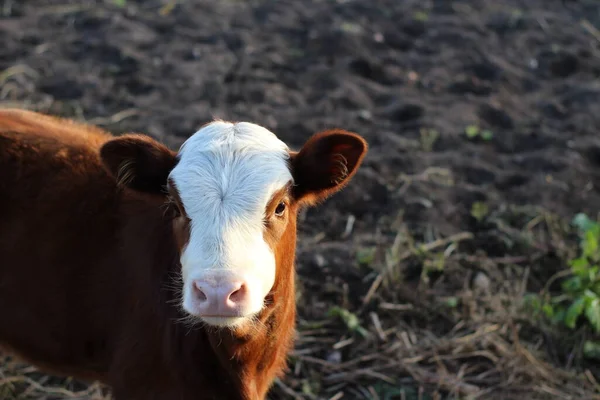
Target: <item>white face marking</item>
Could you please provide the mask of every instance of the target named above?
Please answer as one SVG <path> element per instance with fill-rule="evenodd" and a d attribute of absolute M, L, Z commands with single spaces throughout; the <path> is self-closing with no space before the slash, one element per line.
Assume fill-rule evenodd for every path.
<path fill-rule="evenodd" d="M 170 175 L 177 188 L 186 213 L 191 220 L 189 242 L 183 250 L 181 258 L 183 283 L 183 309 L 196 316 L 198 309 L 193 288 L 194 282 L 227 276 L 246 285 L 247 299 L 239 310 L 240 316 L 249 316 L 262 310 L 265 297 L 272 288 L 275 278 L 275 258 L 272 250 L 263 237 L 265 208 L 272 195 L 293 179 L 287 163 L 288 147 L 267 129 L 251 123 L 231 123 L 216 121 L 204 127 L 189 138 L 182 146 L 179 153 L 180 160 Z M 204 321 L 218 325 L 234 325 L 239 318 L 208 318 Z"/>

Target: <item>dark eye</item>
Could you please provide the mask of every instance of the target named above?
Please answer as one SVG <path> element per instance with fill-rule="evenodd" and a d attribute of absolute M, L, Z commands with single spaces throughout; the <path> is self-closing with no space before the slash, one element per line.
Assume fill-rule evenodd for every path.
<path fill-rule="evenodd" d="M 275 210 L 275 215 L 278 216 L 282 216 L 286 208 L 286 206 L 284 202 L 280 202 L 277 206 Z"/>
<path fill-rule="evenodd" d="M 173 212 L 175 217 L 180 217 L 182 214 L 180 209 L 178 205 L 176 204 L 177 203 L 173 204 Z"/>
<path fill-rule="evenodd" d="M 181 211 L 178 204 L 177 203 L 173 198 L 169 197 L 167 205 L 167 207 L 171 216 L 171 217 L 176 218 L 181 216 Z"/>

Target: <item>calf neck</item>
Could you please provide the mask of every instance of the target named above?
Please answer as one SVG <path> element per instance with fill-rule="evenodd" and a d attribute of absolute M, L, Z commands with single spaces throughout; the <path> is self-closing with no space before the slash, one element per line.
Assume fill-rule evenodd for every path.
<path fill-rule="evenodd" d="M 199 129 L 175 152 L 146 135 L 134 134 L 113 136 L 97 128 L 22 110 L 1 110 L 0 115 L 0 322 L 0 346 L 46 371 L 87 380 L 98 380 L 110 386 L 116 399 L 217 399 L 262 400 L 276 377 L 282 376 L 293 341 L 295 317 L 294 264 L 296 241 L 296 218 L 299 208 L 314 205 L 343 188 L 357 171 L 368 148 L 359 135 L 341 130 L 323 131 L 312 136 L 299 151 L 292 151 L 271 132 L 253 123 L 214 121 Z"/>

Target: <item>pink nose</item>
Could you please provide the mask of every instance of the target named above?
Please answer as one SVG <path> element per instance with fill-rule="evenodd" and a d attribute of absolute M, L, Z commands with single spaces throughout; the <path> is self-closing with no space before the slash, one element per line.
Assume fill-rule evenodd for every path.
<path fill-rule="evenodd" d="M 193 288 L 196 305 L 196 310 L 199 316 L 214 317 L 233 317 L 240 316 L 249 301 L 247 286 L 244 282 L 224 280 L 220 281 L 197 280 L 193 282 Z"/>

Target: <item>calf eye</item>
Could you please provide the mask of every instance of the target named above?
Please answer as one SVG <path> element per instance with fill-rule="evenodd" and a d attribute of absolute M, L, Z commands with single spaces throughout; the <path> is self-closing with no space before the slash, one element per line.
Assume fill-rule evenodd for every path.
<path fill-rule="evenodd" d="M 182 214 L 179 206 L 175 200 L 171 197 L 170 198 L 169 196 L 168 201 L 166 206 L 168 210 L 171 217 L 174 218 L 180 217 Z"/>
<path fill-rule="evenodd" d="M 286 208 L 286 206 L 284 202 L 280 202 L 276 208 L 275 211 L 275 215 L 278 216 L 282 216 Z"/>
<path fill-rule="evenodd" d="M 182 214 L 180 209 L 178 205 L 175 203 L 173 206 L 173 212 L 175 217 L 180 217 Z"/>

